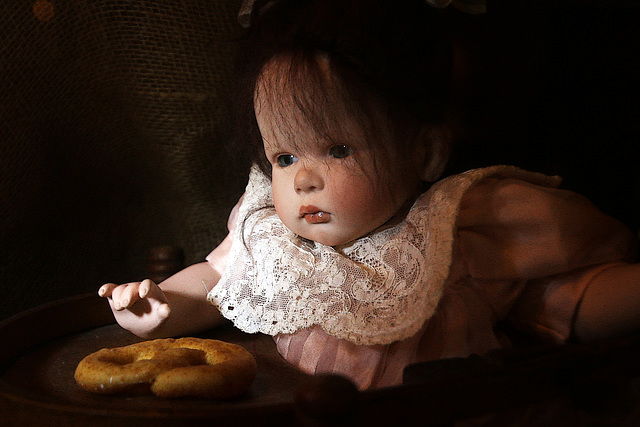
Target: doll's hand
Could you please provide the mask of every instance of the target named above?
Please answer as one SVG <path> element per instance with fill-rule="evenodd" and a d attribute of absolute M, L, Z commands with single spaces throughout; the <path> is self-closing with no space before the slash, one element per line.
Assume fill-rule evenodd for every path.
<path fill-rule="evenodd" d="M 110 283 L 103 285 L 97 293 L 102 297 L 107 298 L 116 320 L 122 327 L 139 336 L 146 337 L 164 323 L 170 313 L 170 307 L 162 290 L 152 280 L 146 279 L 141 282 L 134 282 L 121 285 Z"/>

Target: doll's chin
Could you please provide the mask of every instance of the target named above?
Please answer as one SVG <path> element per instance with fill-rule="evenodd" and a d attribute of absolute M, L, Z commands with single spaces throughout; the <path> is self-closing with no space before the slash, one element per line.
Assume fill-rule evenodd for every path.
<path fill-rule="evenodd" d="M 357 236 L 343 236 L 330 235 L 326 233 L 318 232 L 314 233 L 306 233 L 306 237 L 304 234 L 298 234 L 304 238 L 326 246 L 343 246 L 357 240 Z"/>

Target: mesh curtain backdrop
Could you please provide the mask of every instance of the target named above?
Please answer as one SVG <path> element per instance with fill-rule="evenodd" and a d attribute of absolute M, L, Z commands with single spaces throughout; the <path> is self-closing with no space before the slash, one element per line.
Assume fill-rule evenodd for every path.
<path fill-rule="evenodd" d="M 170 244 L 183 248 L 188 264 L 199 261 L 226 235 L 226 217 L 242 191 L 246 177 L 227 152 L 228 100 L 223 92 L 230 79 L 240 0 L 19 0 L 1 2 L 0 43 L 0 270 L 0 319 L 31 306 L 81 292 L 94 292 L 102 282 L 139 280 L 144 277 L 147 250 L 152 246 Z"/>

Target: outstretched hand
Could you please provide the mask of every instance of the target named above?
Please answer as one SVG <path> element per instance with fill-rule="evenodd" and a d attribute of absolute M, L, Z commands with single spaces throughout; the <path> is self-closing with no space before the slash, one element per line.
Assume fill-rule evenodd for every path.
<path fill-rule="evenodd" d="M 135 282 L 119 285 L 112 283 L 105 284 L 98 291 L 99 296 L 107 298 L 116 320 L 122 327 L 141 337 L 146 337 L 163 324 L 170 314 L 171 310 L 164 293 L 153 281 L 146 279 L 141 282 Z"/>

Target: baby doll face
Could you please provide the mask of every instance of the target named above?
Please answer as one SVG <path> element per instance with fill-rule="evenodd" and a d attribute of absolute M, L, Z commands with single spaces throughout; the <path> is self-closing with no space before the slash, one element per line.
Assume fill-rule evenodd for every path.
<path fill-rule="evenodd" d="M 361 124 L 339 104 L 331 105 L 333 121 L 328 124 L 340 128 L 331 139 L 321 134 L 302 117 L 301 111 L 286 92 L 286 86 L 256 92 L 255 102 L 256 118 L 263 140 L 266 156 L 272 166 L 272 189 L 275 208 L 283 223 L 295 233 L 305 238 L 330 246 L 343 245 L 367 234 L 383 225 L 393 218 L 414 195 L 419 181 L 407 182 L 407 171 L 410 167 L 410 157 L 404 165 L 379 160 L 388 154 L 388 150 L 376 149 L 373 144 L 368 144 Z M 279 68 L 271 64 L 263 73 L 262 84 L 268 87 L 275 83 L 269 79 Z"/>

